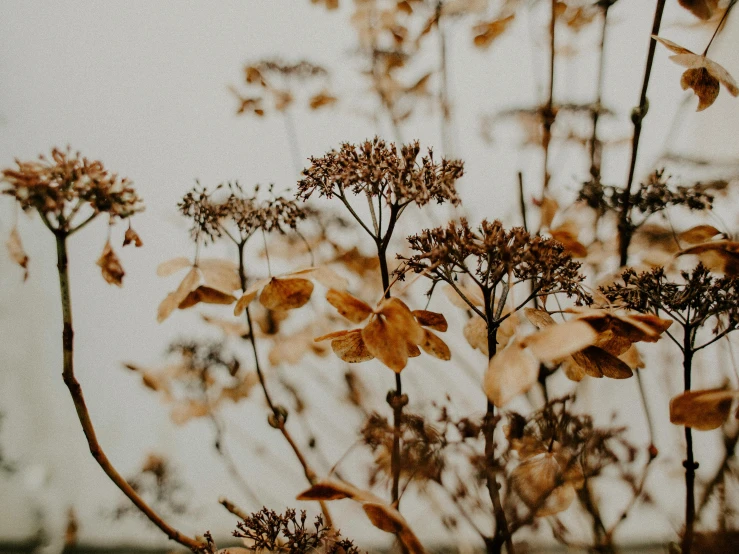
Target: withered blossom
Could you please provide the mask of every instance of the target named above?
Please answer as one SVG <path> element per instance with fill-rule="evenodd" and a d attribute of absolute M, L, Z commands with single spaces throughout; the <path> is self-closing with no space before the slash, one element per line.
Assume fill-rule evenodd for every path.
<path fill-rule="evenodd" d="M 719 95 L 720 84 L 723 84 L 732 96 L 739 96 L 739 88 L 735 80 L 724 67 L 703 55 L 699 55 L 671 41 L 654 35 L 653 38 L 661 43 L 675 54 L 669 57 L 674 63 L 687 68 L 681 79 L 681 87 L 685 90 L 692 88 L 699 99 L 697 111 L 701 111 L 711 106 Z"/>
<path fill-rule="evenodd" d="M 64 150 L 53 148 L 50 159 L 42 155 L 36 161 L 16 161 L 16 167 L 3 169 L 1 180 L 10 185 L 3 193 L 15 198 L 23 210 L 36 210 L 53 229 L 69 233 L 101 213 L 107 213 L 111 219 L 124 219 L 143 210 L 141 200 L 129 180 L 109 172 L 100 161 L 91 161 L 68 148 Z M 92 209 L 92 213 L 85 213 L 86 208 Z M 86 218 L 80 223 L 78 218 Z"/>
<path fill-rule="evenodd" d="M 311 166 L 303 171 L 304 178 L 298 184 L 298 198 L 306 200 L 316 192 L 323 197 L 330 198 L 334 197 L 345 198 L 346 190 L 356 195 L 363 194 L 381 198 L 386 204 L 399 210 L 412 203 L 422 206 L 432 201 L 439 203 L 448 202 L 457 205 L 460 201 L 455 188 L 455 181 L 463 175 L 463 162 L 456 160 L 447 160 L 443 158 L 437 162 L 431 150 L 419 160 L 420 147 L 417 141 L 402 146 L 399 151 L 393 143 L 388 144 L 376 137 L 359 145 L 344 143 L 339 150 L 333 150 L 321 158 L 311 157 Z"/>

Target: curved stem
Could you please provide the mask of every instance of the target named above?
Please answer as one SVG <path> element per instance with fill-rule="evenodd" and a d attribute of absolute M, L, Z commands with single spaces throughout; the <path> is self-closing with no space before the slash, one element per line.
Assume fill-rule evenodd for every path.
<path fill-rule="evenodd" d="M 57 250 L 57 267 L 59 276 L 63 324 L 62 340 L 63 346 L 63 379 L 70 393 L 91 453 L 93 457 L 106 474 L 146 517 L 172 540 L 193 550 L 199 550 L 205 547 L 205 544 L 178 531 L 163 520 L 144 500 L 112 465 L 99 443 L 85 401 L 82 389 L 74 374 L 73 328 L 68 268 L 68 258 L 66 242 L 68 234 L 61 232 L 55 233 Z"/>

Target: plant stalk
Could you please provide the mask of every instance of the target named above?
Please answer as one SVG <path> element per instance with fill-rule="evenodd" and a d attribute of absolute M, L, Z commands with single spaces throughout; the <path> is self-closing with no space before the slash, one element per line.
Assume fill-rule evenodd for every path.
<path fill-rule="evenodd" d="M 682 554 L 690 554 L 692 547 L 694 535 L 695 511 L 695 470 L 699 467 L 694 459 L 692 435 L 692 429 L 685 425 L 686 453 L 686 459 L 683 464 L 685 468 L 686 500 L 685 513 L 685 529 L 682 544 Z M 684 389 L 687 393 L 691 388 L 691 381 L 692 363 L 694 352 L 692 345 L 692 331 L 690 327 L 686 325 L 685 329 L 683 366 L 684 372 Z"/>
<path fill-rule="evenodd" d="M 63 354 L 63 380 L 69 390 L 92 456 L 107 475 L 144 515 L 172 540 L 194 551 L 204 548 L 205 544 L 180 532 L 165 522 L 143 499 L 112 465 L 99 443 L 86 404 L 81 386 L 74 374 L 74 353 L 73 340 L 74 334 L 72 316 L 70 287 L 68 267 L 67 232 L 63 230 L 56 230 L 57 264 L 60 286 L 63 326 L 62 336 Z"/>

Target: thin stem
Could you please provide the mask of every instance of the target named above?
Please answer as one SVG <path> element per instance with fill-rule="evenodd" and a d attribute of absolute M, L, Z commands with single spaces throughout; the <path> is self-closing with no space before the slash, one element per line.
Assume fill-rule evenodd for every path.
<path fill-rule="evenodd" d="M 703 56 L 707 56 L 709 49 L 720 30 L 723 26 L 726 20 L 729 13 L 735 4 L 736 4 L 737 0 L 733 0 L 726 9 L 722 17 L 703 53 Z"/>
<path fill-rule="evenodd" d="M 518 173 L 518 183 L 519 201 L 520 209 L 524 230 L 528 232 L 527 214 L 526 203 L 525 199 L 524 186 L 523 174 L 520 170 Z"/>
<path fill-rule="evenodd" d="M 603 4 L 602 11 L 601 39 L 599 53 L 598 80 L 596 98 L 592 113 L 592 134 L 590 142 L 590 149 L 591 165 L 590 172 L 593 178 L 600 179 L 602 155 L 602 143 L 598 138 L 598 126 L 602 104 L 605 69 L 605 49 L 608 21 L 608 14 L 611 4 Z"/>
<path fill-rule="evenodd" d="M 249 306 L 246 306 L 245 313 L 249 339 L 253 352 L 256 372 L 264 395 L 272 415 L 274 425 L 281 433 L 292 449 L 304 471 L 304 475 L 311 485 L 317 482 L 316 473 L 311 467 L 297 444 L 285 426 L 285 415 L 274 403 L 268 390 L 259 359 L 253 323 L 250 314 Z M 239 247 L 239 273 L 242 291 L 246 292 L 247 284 L 244 261 L 244 249 L 245 243 L 241 243 Z M 319 501 L 327 526 L 333 527 L 333 521 L 325 501 Z"/>
<path fill-rule="evenodd" d="M 62 339 L 63 351 L 63 379 L 72 397 L 79 420 L 86 438 L 91 453 L 93 457 L 106 474 L 143 514 L 172 540 L 193 550 L 204 548 L 203 543 L 180 532 L 165 522 L 139 495 L 112 465 L 99 443 L 85 401 L 82 389 L 74 374 L 74 366 L 73 329 L 68 267 L 68 257 L 66 241 L 68 234 L 61 232 L 55 233 L 57 250 L 57 267 L 59 275 L 63 325 Z"/>
<path fill-rule="evenodd" d="M 632 120 L 634 128 L 632 142 L 631 157 L 627 182 L 623 192 L 623 199 L 618 228 L 619 234 L 619 243 L 620 265 L 625 266 L 628 259 L 628 250 L 633 232 L 628 220 L 631 208 L 631 192 L 635 171 L 643 119 L 646 115 L 648 110 L 647 94 L 656 47 L 656 42 L 651 36 L 659 33 L 666 0 L 657 0 L 654 19 L 650 37 L 649 47 L 642 88 L 638 107 L 632 113 Z"/>
<path fill-rule="evenodd" d="M 686 498 L 685 515 L 685 529 L 682 544 L 682 554 L 690 554 L 692 547 L 694 534 L 693 530 L 695 519 L 695 471 L 699 465 L 694 461 L 692 434 L 692 429 L 685 425 L 686 453 L 686 459 L 683 463 L 685 470 Z M 685 393 L 691 389 L 691 383 L 692 361 L 694 352 L 692 348 L 692 329 L 688 326 L 684 326 L 684 357 L 683 361 L 684 377 L 684 387 Z"/>
<path fill-rule="evenodd" d="M 224 497 L 219 498 L 219 503 L 228 511 L 239 518 L 243 520 L 247 519 L 250 515 L 237 506 L 232 502 Z"/>
<path fill-rule="evenodd" d="M 543 192 L 547 192 L 551 176 L 549 172 L 549 160 L 551 137 L 551 130 L 556 117 L 553 106 L 554 81 L 555 77 L 555 59 L 556 55 L 555 44 L 556 18 L 557 0 L 551 0 L 551 14 L 549 31 L 550 35 L 549 83 L 547 103 L 545 107 L 542 111 L 543 125 L 542 145 L 544 152 L 544 164 Z"/>
<path fill-rule="evenodd" d="M 500 495 L 500 485 L 497 481 L 493 464 L 495 457 L 495 445 L 494 441 L 495 429 L 495 406 L 489 399 L 487 403 L 483 429 L 485 444 L 484 448 L 486 464 L 486 482 L 490 499 L 493 504 L 495 523 L 496 521 L 495 532 L 491 540 L 486 541 L 486 545 L 488 554 L 500 554 L 504 543 L 508 554 L 515 554 L 511 535 Z M 498 323 L 493 320 L 492 292 L 487 288 L 482 288 L 488 333 L 487 340 L 489 360 L 497 353 L 497 339 Z"/>

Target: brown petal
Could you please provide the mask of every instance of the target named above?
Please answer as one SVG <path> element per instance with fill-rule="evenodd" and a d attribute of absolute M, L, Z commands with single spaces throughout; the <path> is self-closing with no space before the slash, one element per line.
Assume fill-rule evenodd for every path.
<path fill-rule="evenodd" d="M 448 328 L 448 324 L 443 314 L 425 310 L 414 310 L 412 313 L 420 325 L 442 332 L 446 332 Z"/>
<path fill-rule="evenodd" d="M 122 287 L 122 278 L 124 277 L 125 273 L 118 258 L 113 250 L 109 241 L 107 241 L 100 257 L 96 263 L 101 269 L 102 275 L 107 282 Z"/>
<path fill-rule="evenodd" d="M 503 407 L 514 398 L 530 389 L 537 381 L 540 363 L 530 350 L 523 346 L 520 341 L 515 340 L 490 360 L 484 377 L 483 388 L 489 400 L 497 407 Z"/>
<path fill-rule="evenodd" d="M 465 338 L 472 347 L 481 351 L 483 354 L 488 355 L 488 346 L 487 339 L 488 331 L 486 322 L 481 318 L 475 314 L 468 320 L 463 329 L 463 334 Z"/>
<path fill-rule="evenodd" d="M 678 0 L 680 5 L 688 10 L 697 17 L 704 20 L 710 19 L 718 8 L 718 0 Z"/>
<path fill-rule="evenodd" d="M 426 329 L 425 334 L 425 339 L 419 346 L 427 353 L 439 359 L 447 361 L 451 359 L 451 352 L 446 343 L 432 332 Z"/>
<path fill-rule="evenodd" d="M 23 248 L 19 233 L 18 232 L 17 227 L 13 227 L 6 242 L 6 246 L 11 259 L 22 268 L 24 269 L 24 282 L 28 277 L 28 263 L 29 259 Z"/>
<path fill-rule="evenodd" d="M 685 90 L 691 87 L 700 100 L 696 111 L 702 111 L 709 107 L 714 103 L 720 92 L 720 84 L 718 79 L 711 75 L 705 67 L 687 69 L 683 74 L 681 80 L 681 87 Z"/>
<path fill-rule="evenodd" d="M 705 59 L 705 66 L 710 74 L 721 82 L 727 89 L 731 95 L 735 97 L 739 95 L 739 87 L 734 79 L 724 67 L 710 59 Z"/>
<path fill-rule="evenodd" d="M 308 302 L 312 293 L 314 286 L 312 282 L 306 279 L 292 278 L 284 279 L 272 278 L 264 288 L 259 298 L 261 304 L 267 308 L 273 310 L 286 310 L 299 308 Z"/>
<path fill-rule="evenodd" d="M 544 196 L 540 202 L 539 206 L 540 208 L 540 228 L 550 228 L 552 222 L 559 209 L 559 205 L 556 200 L 548 196 Z"/>
<path fill-rule="evenodd" d="M 579 366 L 583 368 L 588 375 L 599 378 L 604 376 L 615 379 L 623 379 L 631 377 L 633 373 L 630 367 L 623 361 L 603 349 L 594 346 L 590 346 L 572 355 L 573 358 Z"/>
<path fill-rule="evenodd" d="M 125 233 L 123 242 L 122 246 L 124 247 L 130 244 L 134 244 L 136 248 L 143 246 L 143 242 L 140 237 L 133 228 L 129 226 Z"/>
<path fill-rule="evenodd" d="M 405 550 L 410 554 L 423 554 L 427 553 L 399 511 L 383 503 L 377 503 L 367 502 L 362 505 L 366 515 L 374 526 L 386 532 L 396 534 L 400 542 L 405 546 Z"/>
<path fill-rule="evenodd" d="M 331 345 L 333 350 L 339 358 L 349 363 L 358 363 L 370 360 L 374 358 L 367 348 L 362 337 L 362 329 L 354 329 L 356 330 L 334 332 L 314 339 L 317 342 L 325 340 L 332 340 Z"/>
<path fill-rule="evenodd" d="M 723 272 L 730 276 L 735 276 L 739 275 L 739 242 L 725 240 L 708 242 L 690 247 L 680 252 L 678 255 L 695 254 L 709 269 Z"/>
<path fill-rule="evenodd" d="M 295 271 L 282 276 L 284 277 L 297 277 L 315 280 L 328 289 L 345 290 L 348 286 L 348 281 L 336 272 L 328 267 L 323 266 L 313 267 Z"/>
<path fill-rule="evenodd" d="M 421 351 L 419 347 L 417 345 L 407 342 L 406 344 L 408 357 L 411 358 L 419 357 L 421 355 Z"/>
<path fill-rule="evenodd" d="M 524 314 L 531 324 L 535 326 L 538 329 L 542 329 L 551 325 L 556 325 L 555 321 L 547 311 L 533 308 L 524 308 Z"/>
<path fill-rule="evenodd" d="M 364 302 L 356 298 L 347 292 L 333 289 L 329 289 L 326 295 L 327 301 L 336 308 L 340 315 L 341 315 L 353 323 L 360 323 L 366 319 L 372 312 L 372 308 Z"/>
<path fill-rule="evenodd" d="M 368 351 L 386 365 L 398 373 L 406 366 L 408 357 L 407 339 L 396 329 L 389 325 L 385 318 L 376 314 L 361 332 L 361 336 Z"/>
<path fill-rule="evenodd" d="M 179 309 L 186 309 L 200 303 L 227 305 L 237 301 L 234 296 L 206 286 L 199 286 L 188 294 L 180 303 L 178 306 Z"/>
<path fill-rule="evenodd" d="M 653 39 L 661 43 L 674 53 L 680 55 L 684 55 L 689 54 L 699 58 L 701 57 L 689 50 L 667 39 L 665 39 L 655 35 L 651 35 Z"/>
<path fill-rule="evenodd" d="M 424 330 L 416 320 L 409 308 L 403 301 L 397 298 L 389 298 L 382 301 L 374 312 L 384 318 L 388 326 L 395 332 L 405 337 L 406 340 L 414 344 L 419 344 L 423 341 L 424 335 Z"/>
<path fill-rule="evenodd" d="M 547 363 L 563 360 L 568 356 L 594 343 L 598 337 L 598 333 L 586 322 L 575 319 L 567 322 L 546 327 L 542 330 L 526 337 L 522 341 L 523 347 L 529 347 L 536 358 L 541 361 Z"/>
<path fill-rule="evenodd" d="M 157 268 L 157 275 L 161 277 L 165 277 L 173 274 L 178 271 L 187 267 L 191 267 L 192 265 L 191 261 L 187 258 L 183 257 L 178 257 L 161 263 Z"/>
<path fill-rule="evenodd" d="M 739 396 L 739 392 L 718 389 L 689 391 L 675 397 L 670 402 L 670 421 L 674 424 L 693 428 L 699 430 L 711 430 L 720 427 L 729 416 L 733 399 Z"/>
<path fill-rule="evenodd" d="M 205 284 L 210 287 L 229 294 L 241 288 L 241 283 L 238 271 L 238 267 L 232 262 L 228 260 L 209 258 L 211 259 L 203 259 L 198 262 L 198 266 L 201 270 Z"/>
<path fill-rule="evenodd" d="M 571 483 L 566 483 L 561 471 L 560 466 L 553 454 L 547 452 L 532 456 L 522 461 L 513 471 L 511 475 L 513 488 L 528 507 L 536 511 L 536 516 L 543 517 L 555 514 L 565 510 L 570 506 L 576 495 L 575 490 Z"/>
<path fill-rule="evenodd" d="M 703 224 L 692 227 L 678 235 L 679 240 L 692 244 L 698 244 L 706 242 L 717 236 L 722 234 L 721 231 L 710 225 Z"/>

